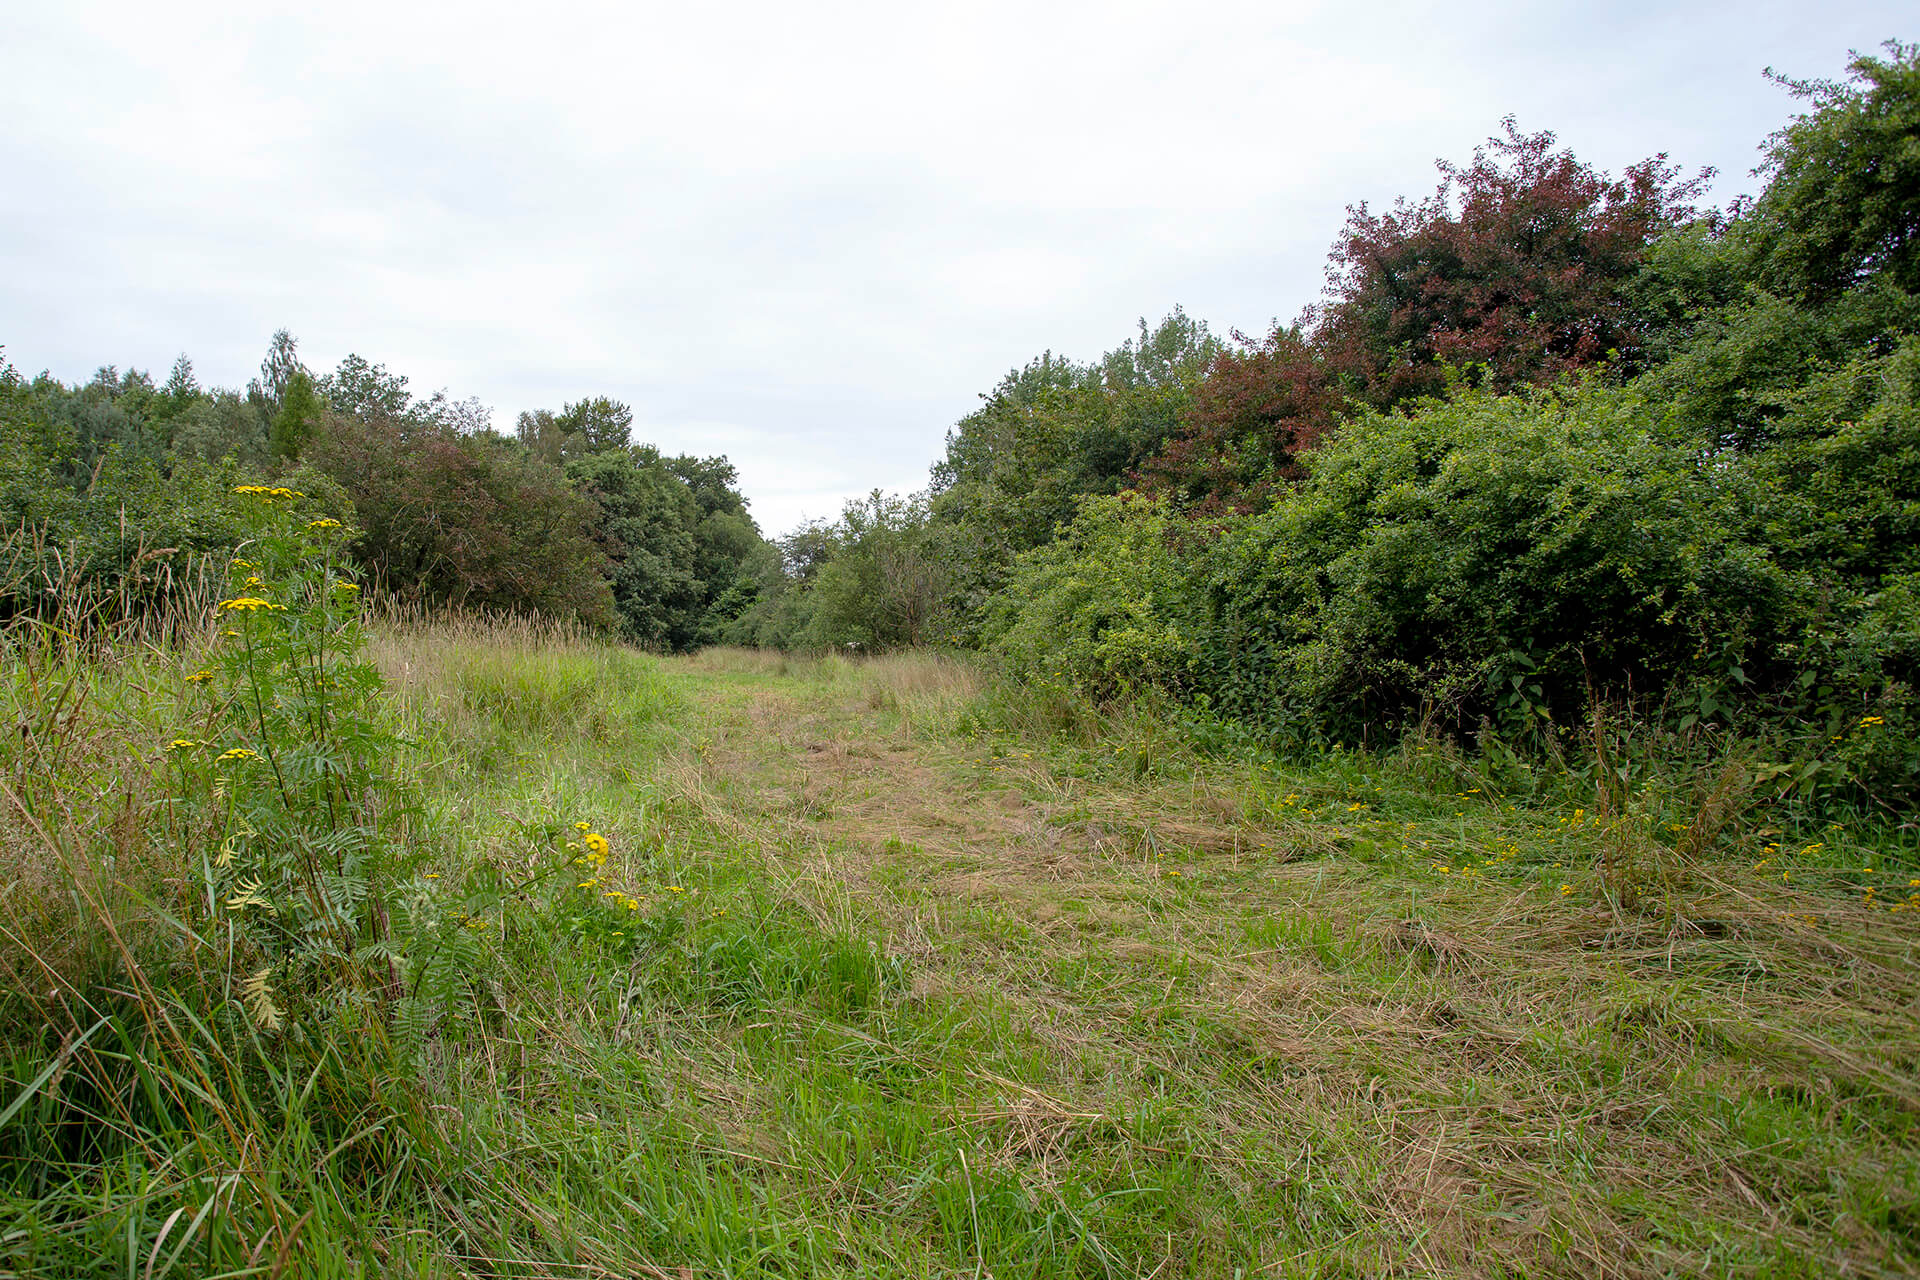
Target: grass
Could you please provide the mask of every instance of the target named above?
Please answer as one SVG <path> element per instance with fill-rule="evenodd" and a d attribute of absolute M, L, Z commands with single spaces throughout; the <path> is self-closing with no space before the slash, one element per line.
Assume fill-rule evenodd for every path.
<path fill-rule="evenodd" d="M 168 904 L 182 878 L 158 744 L 180 728 L 189 655 L 155 645 L 91 654 L 50 644 L 11 651 L 0 716 L 31 728 L 0 751 L 7 867 L 0 913 L 10 992 L 0 1024 L 0 1275 L 864 1276 L 1889 1276 L 1920 1268 L 1919 912 L 1893 910 L 1920 877 L 1910 829 L 1830 824 L 1769 805 L 1749 769 L 1647 770 L 1610 789 L 1564 769 L 1522 782 L 1434 741 L 1297 763 L 1203 750 L 1163 714 L 1030 701 L 955 658 L 798 659 L 734 650 L 664 661 L 533 625 L 392 619 L 375 639 L 423 867 L 481 926 L 456 999 L 412 1038 L 368 1015 L 262 1034 L 220 1013 L 220 976 L 189 984 Z M 611 842 L 591 889 L 528 878 L 558 863 L 578 820 Z"/>

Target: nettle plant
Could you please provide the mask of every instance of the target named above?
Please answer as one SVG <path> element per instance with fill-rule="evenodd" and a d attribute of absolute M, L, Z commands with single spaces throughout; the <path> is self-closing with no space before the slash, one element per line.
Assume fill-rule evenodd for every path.
<path fill-rule="evenodd" d="M 445 911 L 404 835 L 414 811 L 410 788 L 393 772 L 399 743 L 378 721 L 381 678 L 366 657 L 358 586 L 346 572 L 343 550 L 349 533 L 335 518 L 313 515 L 302 494 L 287 488 L 244 486 L 251 534 L 231 565 L 230 596 L 219 604 L 214 644 L 188 678 L 205 702 L 199 737 L 178 737 L 167 747 L 180 806 L 202 823 L 198 892 L 212 942 L 226 954 L 229 991 L 260 1030 L 277 1031 L 308 1013 L 373 1010 L 382 1018 L 418 1023 L 478 942 Z"/>

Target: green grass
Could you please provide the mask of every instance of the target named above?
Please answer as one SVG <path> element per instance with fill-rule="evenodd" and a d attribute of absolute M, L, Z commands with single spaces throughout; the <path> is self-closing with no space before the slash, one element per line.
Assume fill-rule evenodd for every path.
<path fill-rule="evenodd" d="M 665 661 L 534 628 L 445 625 L 388 630 L 374 645 L 420 812 L 411 834 L 435 883 L 481 922 L 459 993 L 419 1035 L 388 1033 L 376 1003 L 270 1035 L 250 1028 L 169 932 L 168 894 L 180 876 L 158 749 L 185 713 L 184 656 L 153 648 L 95 660 L 47 648 L 8 664 L 2 715 L 41 727 L 6 746 L 5 1017 L 0 1079 L 0 1275 L 845 1276 L 1899 1275 L 1920 1267 L 1919 913 L 1891 910 L 1919 876 L 1910 831 L 1808 818 L 1702 767 L 1649 770 L 1610 792 L 1566 770 L 1521 781 L 1434 742 L 1297 763 L 1199 750 L 1191 732 L 1150 711 L 1032 704 L 954 659 L 800 660 L 729 651 Z M 591 890 L 553 878 L 578 820 L 611 841 Z"/>

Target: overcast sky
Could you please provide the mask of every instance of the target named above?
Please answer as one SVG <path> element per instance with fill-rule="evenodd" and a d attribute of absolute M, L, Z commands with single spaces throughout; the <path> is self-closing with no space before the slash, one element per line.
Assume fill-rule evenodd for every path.
<path fill-rule="evenodd" d="M 106 362 L 164 374 L 183 350 L 207 385 L 240 386 L 256 371 L 273 329 L 290 328 L 316 373 L 354 351 L 409 377 L 414 389 L 482 399 L 506 431 L 519 411 L 604 393 L 634 406 L 637 438 L 677 451 L 731 456 L 762 528 L 775 534 L 871 488 L 920 489 L 948 429 L 1007 370 L 1047 349 L 1091 359 L 1178 304 L 1217 329 L 1256 332 L 1314 302 L 1345 205 L 1431 191 L 1436 157 L 1464 161 L 1507 112 L 1610 171 L 1662 150 L 1689 168 L 1717 167 L 1716 201 L 1752 188 L 1757 145 L 1793 108 L 1761 72 L 1838 76 L 1850 50 L 1917 35 L 1909 5 L 1856 3 L 1328 4 L 629 4 L 96 4 L 46 0 L 13 6 L 0 31 L 0 343 L 17 368 L 81 381 Z"/>

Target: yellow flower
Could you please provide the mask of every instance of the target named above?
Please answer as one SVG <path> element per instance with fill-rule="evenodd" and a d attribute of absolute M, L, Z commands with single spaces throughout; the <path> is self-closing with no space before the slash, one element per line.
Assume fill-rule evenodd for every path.
<path fill-rule="evenodd" d="M 178 738 L 171 741 L 166 748 L 167 752 L 189 749 L 199 746 L 197 741 Z"/>
<path fill-rule="evenodd" d="M 336 589 L 344 591 L 357 592 L 361 589 L 358 584 L 348 581 L 342 580 L 335 583 Z"/>
<path fill-rule="evenodd" d="M 229 761 L 259 759 L 258 753 L 250 749 L 244 748 L 233 748 L 222 753 L 216 760 L 221 761 Z"/>
<path fill-rule="evenodd" d="M 214 678 L 214 673 L 206 669 L 201 669 L 187 677 L 188 683 L 202 683 L 210 680 Z"/>
<path fill-rule="evenodd" d="M 591 830 L 591 824 L 585 821 L 578 821 L 572 825 L 575 830 L 585 833 Z"/>
<path fill-rule="evenodd" d="M 285 606 L 259 598 L 245 596 L 220 602 L 217 607 L 222 612 L 243 611 L 249 612 L 262 610 L 273 611 L 284 611 Z"/>
<path fill-rule="evenodd" d="M 321 530 L 339 528 L 341 523 L 331 518 L 323 518 L 308 522 L 306 528 L 310 530 Z"/>
<path fill-rule="evenodd" d="M 1860 722 L 1860 726 L 1871 726 L 1883 724 L 1884 722 L 1883 718 L 1879 716 L 1869 716 L 1863 718 Z"/>
<path fill-rule="evenodd" d="M 609 842 L 597 832 L 587 831 L 582 839 L 586 847 L 603 860 L 610 848 Z"/>

